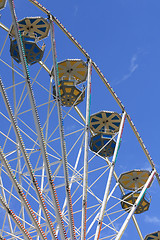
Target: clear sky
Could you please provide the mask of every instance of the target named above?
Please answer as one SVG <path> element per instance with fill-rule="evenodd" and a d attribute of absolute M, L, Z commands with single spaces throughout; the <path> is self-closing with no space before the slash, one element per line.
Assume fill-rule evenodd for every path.
<path fill-rule="evenodd" d="M 159 105 L 160 77 L 160 4 L 159 0 L 91 0 L 86 1 L 70 0 L 49 1 L 40 0 L 39 2 L 43 5 L 55 16 L 59 19 L 66 28 L 75 38 L 89 54 L 92 60 L 97 64 L 124 105 L 127 112 L 131 117 L 137 128 L 156 166 L 157 171 L 160 172 L 159 162 L 160 158 L 159 138 L 160 130 L 157 124 L 160 116 Z M 135 169 L 144 169 L 151 170 L 149 163 L 143 152 L 140 148 L 136 139 L 126 120 L 122 142 L 115 168 L 118 176 L 123 172 Z M 155 178 L 153 185 L 148 191 L 152 198 L 149 211 L 137 216 L 136 217 L 141 229 L 143 237 L 152 232 L 160 230 L 159 204 L 160 200 L 160 186 Z M 100 79 L 93 69 L 92 81 L 91 110 L 91 114 L 103 110 L 115 111 L 121 114 L 121 111 Z M 86 60 L 82 55 L 57 27 L 55 27 L 56 42 L 57 50 L 57 60 L 61 61 L 65 59 L 80 58 Z M 41 12 L 27 0 L 15 0 L 16 13 L 19 20 L 27 16 L 40 16 Z M 133 222 L 131 221 L 121 240 L 135 240 L 139 239 Z M 6 8 L 1 11 L 1 17 L 0 21 L 9 28 L 11 24 L 11 15 L 9 9 L 9 4 L 7 3 Z M 7 86 L 7 69 L 0 61 L 0 69 L 2 79 Z M 9 53 L 9 39 L 3 53 L 1 58 L 10 64 Z M 0 49 L 2 48 L 6 36 L 6 32 L 0 29 L 1 38 Z M 35 76 L 38 68 L 31 66 L 30 69 L 31 75 Z M 48 60 L 46 63 L 50 70 L 52 66 L 52 61 Z M 47 44 L 50 39 L 50 35 L 46 41 L 46 53 L 49 48 Z M 120 228 L 122 222 L 118 223 L 117 228 Z M 71 129 L 66 127 L 66 132 Z M 45 17 L 44 12 L 41 16 Z M 100 184 L 104 185 L 101 180 Z M 47 75 L 44 75 L 45 80 Z M 85 113 L 84 109 L 81 110 Z"/>

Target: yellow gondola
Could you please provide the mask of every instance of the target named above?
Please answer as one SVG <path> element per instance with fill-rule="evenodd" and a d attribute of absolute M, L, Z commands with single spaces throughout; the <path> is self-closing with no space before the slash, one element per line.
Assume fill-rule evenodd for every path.
<path fill-rule="evenodd" d="M 85 81 L 86 81 L 87 75 L 87 65 L 83 60 L 79 59 L 68 59 L 58 63 L 58 67 L 59 77 L 60 80 L 74 80 L 76 85 L 81 83 Z M 52 74 L 54 75 L 53 71 L 52 69 Z"/>
<path fill-rule="evenodd" d="M 82 102 L 84 98 L 86 92 L 82 91 L 75 86 L 75 82 L 74 81 L 62 80 L 61 80 L 59 85 L 60 89 L 61 100 L 61 104 L 64 106 L 70 107 L 71 106 L 74 104 L 75 106 Z M 56 94 L 55 85 L 53 88 L 53 93 L 55 99 Z"/>

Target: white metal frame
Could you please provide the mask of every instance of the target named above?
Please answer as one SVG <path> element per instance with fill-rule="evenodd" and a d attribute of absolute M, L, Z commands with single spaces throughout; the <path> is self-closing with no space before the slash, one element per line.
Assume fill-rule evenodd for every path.
<path fill-rule="evenodd" d="M 9 101 L 2 80 L 0 80 L 0 87 L 4 102 L 10 118 L 5 121 L 11 121 L 16 137 L 16 141 L 9 137 L 10 129 L 7 134 L 1 132 L 2 135 L 6 137 L 6 141 L 11 141 L 16 145 L 17 151 L 17 159 L 19 159 L 19 184 L 14 177 L 15 173 L 13 172 L 7 158 L 14 153 L 4 154 L 3 149 L 0 150 L 0 158 L 4 165 L 5 170 L 13 184 L 24 206 L 21 207 L 23 217 L 17 216 L 10 210 L 6 200 L 5 188 L 1 179 L 0 184 L 2 195 L 0 199 L 1 204 L 6 211 L 6 215 L 8 219 L 11 235 L 14 231 L 11 220 L 12 219 L 20 230 L 24 237 L 28 239 L 32 239 L 27 230 L 27 221 L 25 221 L 25 209 L 32 220 L 37 233 L 37 239 L 47 239 L 47 231 L 49 231 L 53 239 L 57 239 L 58 232 L 60 232 L 61 239 L 67 239 L 66 224 L 69 226 L 70 237 L 72 240 L 81 238 L 81 240 L 94 238 L 95 240 L 99 239 L 101 229 L 104 215 L 111 221 L 108 225 L 105 222 L 103 228 L 109 227 L 111 229 L 115 230 L 115 234 L 111 235 L 110 238 L 118 240 L 120 239 L 130 219 L 132 218 L 141 240 L 143 237 L 136 220 L 135 216 L 133 215 L 138 203 L 146 190 L 147 187 L 155 175 L 160 185 L 160 179 L 152 159 L 129 115 L 126 113 L 123 105 L 98 67 L 88 54 L 81 46 L 56 18 L 45 8 L 35 0 L 28 0 L 49 16 L 51 35 L 51 41 L 53 57 L 57 104 L 59 124 L 60 136 L 62 155 L 62 161 L 61 156 L 57 157 L 57 161 L 52 165 L 49 161 L 49 152 L 47 152 L 47 147 L 51 148 L 47 139 L 48 138 L 47 133 L 49 118 L 52 111 L 50 108 L 52 83 L 52 78 L 51 76 L 48 102 L 48 106 L 47 119 L 45 124 L 46 130 L 45 136 L 43 136 L 43 129 L 41 125 L 34 96 L 29 74 L 28 68 L 24 54 L 22 42 L 20 38 L 13 1 L 9 0 L 15 30 L 23 69 L 24 77 L 21 73 L 14 69 L 13 65 L 9 67 L 24 78 L 26 83 L 31 106 L 31 110 L 33 115 L 37 133 L 37 140 L 33 139 L 18 126 L 18 120 L 21 121 L 16 114 L 16 101 L 13 112 Z M 74 167 L 70 165 L 67 159 L 70 154 L 82 136 L 79 137 L 68 153 L 66 151 L 65 135 L 64 131 L 62 111 L 59 90 L 55 43 L 55 39 L 53 27 L 53 23 L 56 23 L 60 28 L 84 55 L 89 60 L 88 65 L 88 75 L 86 109 L 86 116 L 84 117 L 77 106 L 73 106 L 85 124 L 84 137 L 84 166 L 78 171 L 77 169 L 82 151 L 83 141 L 82 142 Z M 117 182 L 118 178 L 114 170 L 115 162 L 119 143 L 123 127 L 125 115 L 129 123 L 143 150 L 153 170 L 147 182 L 141 191 L 140 195 L 119 232 L 114 227 L 114 222 L 117 219 L 111 220 L 106 208 L 107 201 L 112 198 L 117 187 L 119 186 L 122 193 L 124 194 L 123 188 L 117 183 L 110 193 L 110 186 L 113 175 Z M 108 165 L 100 176 L 89 186 L 88 183 L 88 162 L 92 161 L 88 158 L 89 119 L 89 104 L 91 81 L 91 64 L 123 112 L 123 115 L 112 162 L 107 159 L 104 159 Z M 21 132 L 31 139 L 34 143 L 32 152 L 37 151 L 35 146 L 39 146 L 43 159 L 43 166 L 39 169 L 42 170 L 41 189 L 38 185 L 30 159 L 30 155 L 26 152 L 28 151 L 23 142 Z M 22 153 L 30 176 L 34 184 L 31 187 L 31 183 L 26 175 L 25 181 L 28 182 L 28 189 L 33 188 L 37 195 L 37 199 L 35 201 L 39 202 L 39 211 L 37 217 L 31 207 L 29 207 L 26 195 L 30 195 L 29 191 L 23 192 L 21 188 L 21 181 L 24 180 L 20 173 L 24 166 L 20 166 L 21 153 Z M 92 190 L 92 186 L 109 170 L 109 175 L 103 200 L 99 199 Z M 77 227 L 74 222 L 74 216 L 77 213 L 73 211 L 73 206 L 78 200 L 82 200 L 82 206 L 81 210 L 82 214 L 81 226 Z M 87 207 L 87 194 L 93 195 L 99 203 L 98 207 L 93 205 L 92 208 L 97 207 L 96 212 L 86 217 L 90 207 Z M 65 186 L 66 197 L 63 205 L 62 212 L 59 206 L 56 189 Z M 53 180 L 58 176 L 58 172 L 62 164 L 64 173 L 64 184 L 60 184 L 55 186 Z M 43 193 L 46 192 L 51 192 L 55 215 L 46 208 L 46 203 L 51 206 L 51 201 L 48 196 Z M 72 200 L 78 188 L 82 188 L 83 192 L 73 204 Z M 98 221 L 96 233 L 88 238 L 87 235 Z M 51 72 L 44 62 L 40 61 L 41 68 L 43 68 L 51 75 Z M 43 223 L 42 212 L 45 218 L 46 228 L 45 234 L 42 229 Z M 57 170 L 52 174 L 51 168 L 54 164 L 58 164 Z M 71 192 L 73 182 L 77 183 L 77 189 Z M 14 102 L 16 98 L 15 88 L 16 85 L 13 81 Z M 0 25 L 5 31 L 10 32 L 1 22 Z M 87 230 L 86 225 L 93 216 L 93 218 Z M 49 189 L 45 183 L 45 178 L 48 178 Z M 53 226 L 57 221 L 56 232 Z M 73 174 L 69 176 L 68 171 L 71 170 Z M 56 218 L 55 222 L 49 216 Z M 23 224 L 19 223 L 21 218 Z M 65 115 L 70 115 L 69 111 Z M 119 204 L 121 200 L 117 198 Z M 32 232 L 34 228 L 30 226 Z M 125 215 L 121 214 L 119 218 Z M 1 54 L 4 49 L 2 47 Z M 97 152 L 97 156 L 101 157 Z M 56 150 L 53 151 L 57 154 Z M 98 168 L 93 170 L 97 171 Z M 15 113 L 15 119 L 13 113 Z M 93 136 L 94 134 L 91 130 Z"/>

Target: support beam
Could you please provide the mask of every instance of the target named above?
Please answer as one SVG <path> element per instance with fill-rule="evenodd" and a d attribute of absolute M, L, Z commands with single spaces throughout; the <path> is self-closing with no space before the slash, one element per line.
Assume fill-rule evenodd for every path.
<path fill-rule="evenodd" d="M 82 211 L 81 228 L 81 240 L 85 240 L 86 238 L 86 225 L 87 207 L 87 196 L 88 178 L 88 140 L 89 136 L 90 118 L 90 103 L 91 85 L 91 60 L 89 59 L 88 65 L 88 69 L 87 86 L 86 112 L 85 131 L 85 137 L 84 154 L 84 163 L 83 180 L 83 187 L 82 204 Z"/>
<path fill-rule="evenodd" d="M 52 85 L 52 79 L 51 77 L 50 82 L 49 92 L 48 103 L 47 117 L 46 128 L 45 140 L 47 143 L 48 134 L 49 120 L 50 104 L 51 97 Z M 44 187 L 44 182 L 45 176 L 44 178 L 45 174 L 45 169 L 44 162 L 42 167 L 41 182 L 41 192 L 43 191 Z M 39 214 L 38 219 L 39 224 L 41 222 L 41 218 L 42 210 L 41 206 L 39 207 L 38 216 Z M 39 236 L 37 236 L 37 240 L 39 240 Z"/>
<path fill-rule="evenodd" d="M 16 101 L 16 95 L 15 80 L 14 67 L 14 63 L 13 58 L 11 59 L 12 63 L 12 74 L 13 90 L 13 94 L 14 110 L 14 115 L 16 122 L 17 120 L 17 116 Z M 22 180 L 21 171 L 22 171 L 21 166 L 20 153 L 20 149 L 18 145 L 18 140 L 16 140 L 17 144 L 17 154 L 18 166 L 19 182 L 20 186 L 22 184 Z M 24 221 L 23 224 L 25 228 L 25 220 L 24 207 L 22 203 L 21 205 L 22 213 L 22 217 Z"/>
<path fill-rule="evenodd" d="M 7 28 L 4 24 L 0 22 L 0 27 L 6 31 L 9 32 L 9 28 Z"/>
<path fill-rule="evenodd" d="M 5 202 L 6 202 L 6 197 L 3 185 L 2 177 L 0 175 L 0 189 L 1 187 L 2 196 Z M 11 219 L 8 213 L 7 214 L 8 222 L 11 234 L 13 234 L 13 228 L 12 224 Z"/>
<path fill-rule="evenodd" d="M 110 170 L 106 187 L 104 197 L 102 202 L 102 206 L 100 212 L 99 219 L 98 223 L 94 240 L 98 240 L 99 239 L 102 225 L 102 223 L 105 211 L 107 203 L 108 197 L 109 192 L 112 178 L 114 170 L 114 168 L 120 144 L 122 132 L 123 132 L 124 123 L 126 115 L 126 112 L 124 112 L 122 118 L 120 126 L 119 131 L 115 148 L 111 164 L 110 169 Z"/>
<path fill-rule="evenodd" d="M 68 166 L 66 149 L 66 145 L 64 135 L 64 131 L 62 114 L 61 103 L 61 99 L 59 85 L 59 77 L 57 64 L 56 51 L 56 47 L 54 31 L 54 27 L 52 17 L 51 15 L 49 19 L 50 23 L 51 39 L 52 50 L 53 60 L 54 72 L 54 76 L 56 92 L 56 96 L 58 115 L 59 127 L 61 143 L 62 158 L 64 175 L 65 185 L 66 196 L 68 212 L 69 222 L 70 234 L 71 240 L 72 240 L 76 239 L 75 234 L 75 230 L 73 214 L 72 203 L 70 189 L 68 173 Z"/>
<path fill-rule="evenodd" d="M 0 202 L 5 210 L 6 210 L 16 225 L 22 233 L 24 237 L 24 239 L 31 240 L 33 240 L 29 233 L 28 232 L 21 223 L 15 213 L 10 209 L 8 205 L 2 197 L 0 194 Z M 0 239 L 4 239 L 6 238 L 1 238 L 1 237 L 0 235 Z"/>

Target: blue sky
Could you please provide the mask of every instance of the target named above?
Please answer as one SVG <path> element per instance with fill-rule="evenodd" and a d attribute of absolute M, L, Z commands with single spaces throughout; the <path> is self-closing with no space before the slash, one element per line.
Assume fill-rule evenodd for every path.
<path fill-rule="evenodd" d="M 160 172 L 159 161 L 160 156 L 159 139 L 160 132 L 158 122 L 160 116 L 159 107 L 160 73 L 160 14 L 160 2 L 157 0 L 115 0 L 85 1 L 71 0 L 47 1 L 41 0 L 40 3 L 50 10 L 51 13 L 58 18 L 67 29 L 78 41 L 96 63 L 113 88 L 125 107 L 127 112 L 130 115 L 151 155 L 158 171 Z M 147 169 L 152 170 L 131 129 L 126 120 L 122 142 L 118 157 L 116 169 L 118 177 L 123 172 L 135 169 Z M 158 231 L 160 227 L 159 209 L 160 193 L 156 178 L 153 185 L 148 191 L 151 195 L 152 199 L 149 211 L 137 216 L 137 220 L 140 226 L 143 236 L 151 232 Z M 103 110 L 116 111 L 121 114 L 121 111 L 102 82 L 93 69 L 92 81 L 91 114 Z M 57 54 L 57 60 L 61 61 L 68 58 L 80 58 L 85 59 L 82 55 L 57 27 L 55 27 Z M 25 8 L 22 7 L 22 0 L 15 0 L 17 18 L 21 19 L 27 16 L 38 16 L 42 13 L 35 8 L 30 2 L 24 1 Z M 131 220 L 122 240 L 128 239 L 132 240 L 139 239 L 132 221 Z M 9 3 L 1 13 L 1 17 L 0 21 L 9 28 L 11 23 L 11 15 L 9 11 Z M 6 86 L 8 83 L 6 77 L 7 67 L 6 69 L 1 62 L 0 64 L 1 76 Z M 9 46 L 1 57 L 10 63 L 9 54 Z M 35 77 L 38 67 L 30 66 L 30 74 Z M 47 60 L 46 64 L 50 69 L 52 66 L 51 57 Z M 71 126 L 66 124 L 66 132 L 71 130 Z M 2 35 L 1 48 L 6 35 Z M 72 124 L 73 130 L 78 125 Z M 44 79 L 46 79 L 47 75 L 42 75 Z M 82 107 L 82 112 L 85 113 L 85 109 Z M 34 96 L 39 96 L 37 91 Z M 50 41 L 50 35 L 46 41 Z M 49 48 L 46 45 L 46 53 Z M 41 16 L 45 17 L 44 12 Z M 4 33 L 4 29 L 0 31 Z M 11 94 L 10 97 L 12 103 Z"/>

